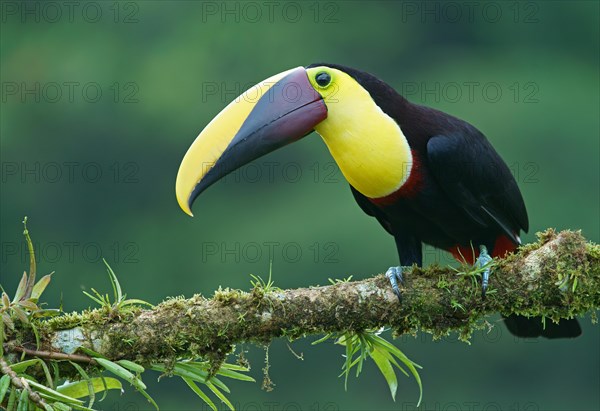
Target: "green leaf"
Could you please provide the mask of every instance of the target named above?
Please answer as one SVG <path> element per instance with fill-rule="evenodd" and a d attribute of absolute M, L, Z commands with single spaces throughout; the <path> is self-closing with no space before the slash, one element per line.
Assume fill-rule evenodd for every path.
<path fill-rule="evenodd" d="M 421 366 L 415 363 L 406 356 L 402 351 L 392 344 L 386 340 L 381 337 L 376 336 L 376 343 L 386 348 L 389 352 L 393 354 L 397 357 L 404 363 L 408 366 L 408 363 L 412 364 L 413 366 L 418 368 L 422 368 Z"/>
<path fill-rule="evenodd" d="M 36 382 L 31 379 L 27 379 L 30 386 L 34 388 L 39 394 L 45 398 L 50 400 L 63 402 L 69 405 L 73 406 L 78 405 L 82 407 L 83 401 L 77 399 L 63 394 L 44 385 Z"/>
<path fill-rule="evenodd" d="M 199 381 L 203 383 L 207 380 L 208 376 L 208 371 L 200 366 L 191 366 L 188 364 L 178 363 L 175 364 L 173 372 L 178 375 L 193 379 L 194 380 Z"/>
<path fill-rule="evenodd" d="M 230 390 L 219 378 L 213 377 L 207 381 L 209 373 L 208 370 L 209 365 L 205 362 L 179 362 L 174 365 L 172 372 L 173 374 L 182 378 L 195 382 L 199 382 L 208 386 L 210 384 L 230 394 Z M 253 378 L 230 370 L 221 368 L 217 373 L 226 377 L 240 380 L 256 382 Z M 156 371 L 162 372 L 166 372 L 166 368 L 161 364 L 153 364 L 151 368 Z M 246 368 L 231 364 L 227 364 L 228 367 L 243 370 L 247 370 Z"/>
<path fill-rule="evenodd" d="M 52 366 L 53 372 L 53 379 L 55 382 L 60 380 L 60 372 L 59 368 L 58 363 L 57 361 L 51 361 L 50 364 Z M 56 389 L 56 387 L 52 387 L 55 389 Z"/>
<path fill-rule="evenodd" d="M 345 345 L 346 350 L 344 362 L 340 376 L 345 376 L 345 388 L 346 388 L 349 375 L 352 368 L 356 366 L 356 376 L 358 377 L 362 369 L 364 361 L 367 357 L 371 357 L 376 364 L 388 384 L 391 393 L 394 401 L 398 386 L 397 378 L 394 367 L 398 368 L 404 375 L 409 376 L 409 373 L 400 365 L 402 364 L 408 368 L 410 372 L 415 378 L 419 386 L 420 392 L 418 405 L 420 405 L 422 398 L 422 383 L 417 369 L 422 367 L 412 361 L 398 348 L 378 335 L 384 330 L 380 330 L 376 332 L 372 331 L 366 331 L 358 333 L 348 332 L 338 336 L 335 344 Z M 401 364 L 396 360 L 400 360 Z"/>
<path fill-rule="evenodd" d="M 201 378 L 195 378 L 199 381 L 205 384 L 207 384 L 208 371 L 202 366 L 206 364 L 199 365 L 191 363 L 179 363 L 174 367 L 182 370 L 186 370 L 191 373 L 199 376 Z M 229 393 L 230 391 L 228 387 L 221 381 L 217 377 L 212 377 L 209 381 L 219 388 Z"/>
<path fill-rule="evenodd" d="M 30 325 L 32 330 L 35 337 L 36 343 L 36 349 L 38 349 L 39 351 L 40 345 L 40 339 L 39 332 L 36 325 L 34 323 L 30 322 Z"/>
<path fill-rule="evenodd" d="M 72 366 L 76 369 L 83 379 L 87 386 L 88 393 L 89 399 L 88 406 L 90 409 L 93 405 L 95 401 L 95 392 L 92 381 L 88 375 L 82 367 L 76 363 L 71 361 L 69 361 Z M 104 383 L 103 386 L 104 388 Z"/>
<path fill-rule="evenodd" d="M 113 290 L 115 300 L 115 304 L 116 303 L 120 302 L 123 298 L 122 291 L 116 275 L 110 266 L 104 258 L 103 257 L 103 261 L 107 269 Z"/>
<path fill-rule="evenodd" d="M 38 359 L 29 359 L 31 360 L 26 360 L 18 363 L 12 364 L 10 367 L 13 371 L 17 373 L 21 373 L 25 371 L 28 367 L 35 364 L 39 361 L 41 361 Z"/>
<path fill-rule="evenodd" d="M 27 411 L 29 402 L 28 395 L 28 391 L 24 388 L 21 392 L 18 402 L 17 411 Z"/>
<path fill-rule="evenodd" d="M 198 387 L 194 381 L 188 378 L 182 377 L 183 380 L 192 390 L 195 393 L 214 411 L 218 411 L 217 408 L 212 400 Z"/>
<path fill-rule="evenodd" d="M 143 300 L 139 299 L 127 299 L 121 302 L 121 306 L 134 305 L 144 305 L 152 308 L 155 306 L 154 305 Z"/>
<path fill-rule="evenodd" d="M 105 302 L 100 299 L 97 298 L 93 296 L 87 292 L 86 291 L 82 291 L 84 294 L 97 303 L 102 307 L 105 305 Z"/>
<path fill-rule="evenodd" d="M 210 380 L 207 381 L 207 383 L 211 383 L 212 384 L 218 388 L 226 392 L 226 393 L 230 393 L 230 389 L 219 379 L 218 378 L 213 376 Z"/>
<path fill-rule="evenodd" d="M 346 360 L 344 365 L 345 369 L 344 368 L 345 376 L 345 381 L 344 385 L 346 391 L 347 389 L 347 384 L 351 367 L 352 367 L 352 359 L 354 352 L 352 344 L 352 338 L 348 339 L 347 336 L 344 341 L 345 341 L 346 347 Z"/>
<path fill-rule="evenodd" d="M 221 401 L 227 405 L 227 406 L 231 411 L 235 411 L 235 409 L 231 403 L 225 396 L 223 393 L 221 393 L 215 385 L 209 381 L 208 382 L 207 380 L 206 385 Z"/>
<path fill-rule="evenodd" d="M 256 382 L 255 379 L 250 376 L 235 371 L 228 369 L 224 369 L 222 366 L 216 374 L 221 375 L 225 377 L 239 380 L 252 382 Z"/>
<path fill-rule="evenodd" d="M 118 360 L 116 363 L 129 370 L 138 373 L 143 373 L 145 370 L 145 368 L 138 364 L 134 362 L 127 360 Z"/>
<path fill-rule="evenodd" d="M 8 375 L 4 375 L 0 380 L 0 403 L 2 403 L 10 385 L 10 378 Z"/>
<path fill-rule="evenodd" d="M 14 303 L 20 300 L 25 294 L 27 286 L 27 274 L 28 273 L 24 272 L 22 277 L 17 288 L 17 290 L 14 297 L 13 302 Z"/>
<path fill-rule="evenodd" d="M 392 364 L 398 369 L 406 376 L 409 377 L 409 375 L 407 371 L 398 363 L 396 359 L 390 352 L 385 349 L 381 349 L 383 350 L 380 350 L 381 354 L 385 356 L 390 362 Z"/>
<path fill-rule="evenodd" d="M 35 299 L 37 301 L 40 297 L 51 280 L 51 277 L 53 273 L 52 273 L 43 277 L 37 282 L 33 288 L 31 295 L 31 298 Z"/>
<path fill-rule="evenodd" d="M 123 367 L 112 361 L 102 358 L 95 358 L 96 361 L 104 368 L 108 371 L 121 378 L 127 381 L 135 387 L 139 389 L 144 390 L 147 388 L 140 378 L 139 378 Z"/>
<path fill-rule="evenodd" d="M 89 356 L 94 357 L 94 359 L 102 358 L 106 359 L 106 357 L 99 353 L 91 349 L 87 348 L 83 346 L 79 346 L 78 349 Z"/>
<path fill-rule="evenodd" d="M 17 306 L 13 306 L 12 309 L 13 311 L 21 322 L 25 324 L 29 324 L 28 316 L 27 315 L 23 309 Z"/>
<path fill-rule="evenodd" d="M 33 302 L 29 300 L 22 300 L 17 303 L 17 305 L 28 310 L 32 312 L 37 310 L 39 309 L 37 305 Z"/>
<path fill-rule="evenodd" d="M 53 388 L 54 387 L 54 383 L 51 376 L 50 371 L 47 365 L 43 360 L 39 359 L 38 358 L 38 362 L 42 368 L 47 381 L 48 386 Z"/>
<path fill-rule="evenodd" d="M 249 370 L 249 368 L 241 365 L 236 364 L 224 363 L 221 365 L 221 369 L 227 369 L 231 370 L 248 372 Z"/>
<path fill-rule="evenodd" d="M 208 376 L 208 372 L 204 371 L 199 368 L 190 368 L 182 367 L 182 363 L 176 363 L 173 368 L 172 373 L 182 378 L 187 378 L 194 381 L 198 381 L 204 383 Z M 166 368 L 160 364 L 154 364 L 151 369 L 161 372 L 166 372 Z"/>
<path fill-rule="evenodd" d="M 159 408 L 157 404 L 153 399 L 145 390 L 139 389 L 137 390 L 154 406 L 157 411 L 159 410 Z"/>
<path fill-rule="evenodd" d="M 381 348 L 376 348 L 369 354 L 374 361 L 378 367 L 388 384 L 394 402 L 396 394 L 398 385 L 396 375 L 390 362 L 381 352 Z"/>
<path fill-rule="evenodd" d="M 377 343 L 386 348 L 389 352 L 397 357 L 410 371 L 416 380 L 420 390 L 419 400 L 417 406 L 419 406 L 421 402 L 423 393 L 422 383 L 417 368 L 422 368 L 421 366 L 415 363 L 411 360 L 400 350 L 395 346 L 384 339 L 380 337 L 376 336 Z"/>
<path fill-rule="evenodd" d="M 363 362 L 364 364 L 364 359 L 366 359 L 368 354 L 371 350 L 371 345 L 368 341 L 362 334 L 358 334 L 360 353 L 359 360 L 357 366 L 356 376 L 358 377 L 362 370 Z"/>
<path fill-rule="evenodd" d="M 39 309 L 33 313 L 32 314 L 34 318 L 52 317 L 57 316 L 61 314 L 61 310 L 57 309 Z"/>
<path fill-rule="evenodd" d="M 98 363 L 108 371 L 116 375 L 132 384 L 136 388 L 138 392 L 146 398 L 157 410 L 159 409 L 156 403 L 150 395 L 145 391 L 147 387 L 143 382 L 139 376 L 134 375 L 129 371 L 120 365 L 104 358 L 94 358 Z"/>
<path fill-rule="evenodd" d="M 78 381 L 59 386 L 56 391 L 73 398 L 82 398 L 88 396 L 88 388 L 89 386 L 87 381 Z M 96 377 L 90 379 L 94 393 L 98 393 L 107 390 L 123 390 L 121 382 L 118 379 L 110 377 Z M 105 381 L 105 385 L 102 381 L 103 378 Z"/>
<path fill-rule="evenodd" d="M 26 298 L 30 297 L 37 273 L 35 256 L 33 244 L 31 239 L 26 225 L 27 223 L 27 216 L 25 216 L 23 221 L 24 227 L 23 236 L 24 234 L 27 243 L 30 262 L 30 267 L 29 276 L 25 293 Z"/>
<path fill-rule="evenodd" d="M 12 389 L 9 397 L 6 409 L 10 411 L 10 410 L 14 410 L 15 403 L 17 399 L 17 391 L 16 389 Z"/>
<path fill-rule="evenodd" d="M 14 330 L 14 324 L 8 313 L 7 314 L 6 312 L 1 314 L 3 324 L 5 324 L 10 330 Z"/>
<path fill-rule="evenodd" d="M 39 394 L 42 398 L 51 402 L 52 402 L 52 406 L 58 409 L 57 404 L 62 404 L 63 408 L 60 408 L 69 411 L 75 410 L 90 411 L 97 411 L 95 410 L 87 407 L 81 404 L 77 403 L 72 403 L 66 404 L 58 402 L 57 402 L 51 397 L 45 394 L 41 393 L 39 393 Z"/>
<path fill-rule="evenodd" d="M 331 338 L 332 336 L 332 334 L 330 333 L 328 334 L 327 334 L 323 337 L 311 343 L 311 345 L 316 345 L 321 343 Z"/>
<path fill-rule="evenodd" d="M 72 409 L 72 408 L 60 402 L 54 402 L 52 405 L 56 410 L 61 411 L 71 411 Z"/>
<path fill-rule="evenodd" d="M 11 303 L 9 297 L 6 293 L 7 292 L 2 292 L 2 298 L 3 308 L 5 308 L 6 309 L 10 307 Z"/>

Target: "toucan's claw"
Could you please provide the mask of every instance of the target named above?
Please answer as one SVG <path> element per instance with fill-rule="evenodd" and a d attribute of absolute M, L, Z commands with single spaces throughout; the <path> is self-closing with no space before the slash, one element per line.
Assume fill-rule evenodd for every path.
<path fill-rule="evenodd" d="M 480 268 L 487 266 L 482 273 L 482 298 L 485 298 L 486 292 L 488 286 L 490 273 L 490 269 L 489 264 L 492 260 L 492 257 L 488 253 L 486 245 L 480 245 L 480 252 L 478 257 L 475 263 L 475 267 L 479 269 Z"/>
<path fill-rule="evenodd" d="M 403 284 L 404 282 L 402 274 L 402 269 L 401 265 L 396 267 L 390 267 L 385 274 L 391 284 L 393 290 L 401 303 L 402 301 L 402 295 L 398 285 L 398 283 Z"/>

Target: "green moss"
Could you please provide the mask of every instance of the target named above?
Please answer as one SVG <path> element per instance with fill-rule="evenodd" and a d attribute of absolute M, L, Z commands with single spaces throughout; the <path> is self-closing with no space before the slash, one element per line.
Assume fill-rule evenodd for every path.
<path fill-rule="evenodd" d="M 590 258 L 594 260 L 600 260 L 600 245 L 591 242 L 587 242 L 589 243 L 586 243 L 586 251 Z"/>
<path fill-rule="evenodd" d="M 214 292 L 213 300 L 220 302 L 224 306 L 230 305 L 238 303 L 242 294 L 248 294 L 241 291 L 228 288 L 223 289 L 219 287 L 219 289 Z"/>

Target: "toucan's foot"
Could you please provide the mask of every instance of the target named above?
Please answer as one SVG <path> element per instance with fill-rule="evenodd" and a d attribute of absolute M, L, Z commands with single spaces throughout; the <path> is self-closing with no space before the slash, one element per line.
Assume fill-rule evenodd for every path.
<path fill-rule="evenodd" d="M 399 288 L 398 283 L 403 284 L 402 267 L 398 266 L 396 267 L 390 267 L 387 271 L 385 275 L 389 280 L 391 284 L 393 290 L 396 295 L 401 302 L 402 300 L 402 295 Z"/>
<path fill-rule="evenodd" d="M 475 263 L 475 268 L 481 268 L 487 265 L 492 261 L 492 257 L 488 253 L 486 245 L 480 245 L 480 251 L 479 256 Z M 490 272 L 490 268 L 488 265 L 482 273 L 482 298 L 485 298 L 486 291 L 488 287 Z"/>

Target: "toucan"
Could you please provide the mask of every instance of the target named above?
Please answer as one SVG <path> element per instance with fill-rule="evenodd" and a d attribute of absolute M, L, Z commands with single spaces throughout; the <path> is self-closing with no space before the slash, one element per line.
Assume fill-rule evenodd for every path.
<path fill-rule="evenodd" d="M 508 167 L 483 134 L 467 122 L 432 108 L 411 103 L 387 84 L 371 74 L 337 64 L 320 63 L 285 71 L 261 82 L 233 101 L 206 126 L 189 148 L 181 163 L 176 180 L 176 196 L 181 209 L 191 216 L 191 206 L 199 194 L 230 172 L 257 158 L 316 131 L 320 135 L 350 186 L 354 198 L 365 213 L 375 218 L 395 240 L 401 265 L 388 268 L 386 274 L 396 295 L 402 299 L 398 284 L 403 282 L 402 267 L 422 264 L 422 243 L 448 251 L 458 259 L 482 268 L 482 295 L 485 296 L 489 275 L 489 263 L 493 257 L 500 257 L 515 250 L 520 243 L 519 233 L 529 229 L 527 212 L 520 190 Z M 543 326 L 540 319 L 512 315 L 504 319 L 510 332 L 521 337 L 574 337 L 582 333 L 577 319 L 569 319 Z"/>

